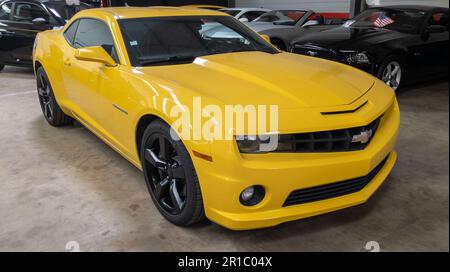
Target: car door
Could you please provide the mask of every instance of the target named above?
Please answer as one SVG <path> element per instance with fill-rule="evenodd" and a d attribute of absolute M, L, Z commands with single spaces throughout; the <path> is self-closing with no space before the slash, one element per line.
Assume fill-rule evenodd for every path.
<path fill-rule="evenodd" d="M 12 52 L 14 50 L 15 46 L 13 37 L 13 33 L 10 26 L 13 6 L 13 2 L 7 1 L 2 3 L 0 6 L 0 64 L 8 63 L 13 61 Z"/>
<path fill-rule="evenodd" d="M 101 63 L 75 59 L 75 54 L 77 49 L 86 47 L 99 46 L 103 47 L 117 63 L 119 63 L 116 51 L 116 47 L 110 30 L 106 23 L 98 19 L 86 18 L 81 18 L 68 27 L 64 34 L 68 44 L 63 56 L 63 60 L 62 76 L 67 94 L 73 105 L 73 111 L 77 118 L 85 125 L 101 137 L 115 146 L 119 146 L 122 151 L 126 149 L 121 145 L 122 141 L 118 140 L 116 131 L 112 128 L 127 122 L 124 118 L 127 118 L 126 114 L 115 109 L 110 99 L 109 95 L 118 93 L 126 97 L 126 94 L 121 90 L 116 90 L 120 87 L 114 85 L 120 76 L 120 72 L 119 67 L 108 67 Z M 119 116 L 111 116 L 115 114 Z"/>
<path fill-rule="evenodd" d="M 11 52 L 11 56 L 16 63 L 25 64 L 31 64 L 32 60 L 32 47 L 37 33 L 43 31 L 51 29 L 55 22 L 46 9 L 40 4 L 25 1 L 14 2 L 11 20 L 9 23 L 10 34 L 15 44 L 14 48 Z"/>

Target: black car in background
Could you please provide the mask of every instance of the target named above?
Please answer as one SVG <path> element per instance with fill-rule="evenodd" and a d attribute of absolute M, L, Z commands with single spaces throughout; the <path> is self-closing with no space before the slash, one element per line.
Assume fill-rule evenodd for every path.
<path fill-rule="evenodd" d="M 348 64 L 366 71 L 380 78 L 396 91 L 401 84 L 439 76 L 448 76 L 449 68 L 448 60 L 449 56 L 449 8 L 418 6 L 405 6 L 380 7 L 368 9 L 353 19 L 346 22 L 343 26 L 321 31 L 304 33 L 303 35 L 292 42 L 290 50 L 295 53 L 328 59 Z"/>
<path fill-rule="evenodd" d="M 344 20 L 339 18 L 326 18 L 322 15 L 310 10 L 296 9 L 298 10 L 275 10 L 265 13 L 247 25 L 260 34 L 269 36 L 271 43 L 281 50 L 287 51 L 291 42 L 296 38 L 301 36 L 309 30 L 317 31 L 331 28 L 344 23 Z"/>
<path fill-rule="evenodd" d="M 32 47 L 37 33 L 43 31 L 64 26 L 66 22 L 77 12 L 90 7 L 87 3 L 81 3 L 74 5 L 69 5 L 64 1 L 28 0 L 0 0 L 0 72 L 5 65 L 24 66 L 32 66 Z"/>

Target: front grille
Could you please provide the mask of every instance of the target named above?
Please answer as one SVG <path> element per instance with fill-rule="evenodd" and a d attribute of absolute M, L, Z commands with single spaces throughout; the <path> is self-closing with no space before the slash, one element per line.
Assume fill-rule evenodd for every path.
<path fill-rule="evenodd" d="M 334 152 L 340 152 L 364 150 L 373 138 L 379 126 L 381 118 L 380 117 L 368 125 L 360 127 L 346 129 L 327 131 L 296 134 L 286 134 L 280 135 L 277 152 L 305 153 Z M 367 142 L 363 141 L 363 142 L 354 141 L 354 137 L 360 135 L 365 132 L 371 134 Z"/>
<path fill-rule="evenodd" d="M 330 184 L 309 188 L 299 190 L 292 192 L 286 200 L 283 207 L 295 205 L 308 203 L 323 200 L 337 197 L 354 193 L 361 191 L 365 187 L 369 184 L 385 165 L 389 157 L 386 158 L 366 176 Z"/>

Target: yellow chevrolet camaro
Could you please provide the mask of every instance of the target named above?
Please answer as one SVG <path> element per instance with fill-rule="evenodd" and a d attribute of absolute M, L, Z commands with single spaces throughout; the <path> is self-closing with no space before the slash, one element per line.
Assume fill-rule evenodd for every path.
<path fill-rule="evenodd" d="M 85 10 L 73 17 L 63 29 L 43 32 L 36 37 L 33 54 L 39 101 L 45 118 L 51 126 L 68 125 L 76 119 L 142 171 L 153 202 L 164 217 L 174 224 L 187 227 L 205 218 L 231 229 L 239 230 L 269 227 L 285 222 L 330 212 L 366 202 L 388 176 L 396 161 L 395 147 L 400 121 L 400 112 L 393 90 L 372 76 L 348 66 L 315 58 L 281 52 L 256 33 L 230 16 L 219 12 L 196 8 L 109 8 Z M 277 145 L 267 148 L 267 139 L 250 134 L 239 133 L 231 126 L 232 138 L 181 137 L 174 125 L 180 118 L 172 112 L 185 113 L 199 98 L 203 105 L 215 105 L 219 108 L 236 105 L 257 105 L 276 106 L 276 130 L 268 131 L 269 138 L 276 137 Z M 199 118 L 182 118 L 182 125 L 194 131 L 199 126 L 198 121 L 220 123 L 219 119 L 204 110 Z"/>

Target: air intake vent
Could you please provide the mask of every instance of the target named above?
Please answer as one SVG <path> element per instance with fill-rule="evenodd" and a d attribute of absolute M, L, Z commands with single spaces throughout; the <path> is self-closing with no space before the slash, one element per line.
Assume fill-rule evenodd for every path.
<path fill-rule="evenodd" d="M 385 159 L 366 176 L 330 184 L 309 188 L 298 190 L 291 193 L 283 205 L 284 207 L 289 206 L 308 203 L 323 200 L 337 197 L 354 193 L 361 191 L 365 187 L 371 182 L 384 166 L 389 157 L 389 156 Z"/>

